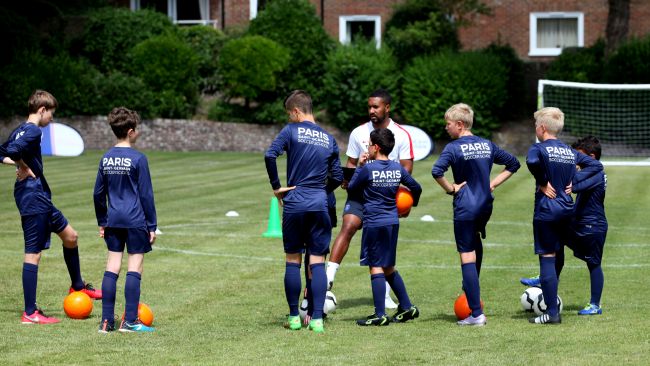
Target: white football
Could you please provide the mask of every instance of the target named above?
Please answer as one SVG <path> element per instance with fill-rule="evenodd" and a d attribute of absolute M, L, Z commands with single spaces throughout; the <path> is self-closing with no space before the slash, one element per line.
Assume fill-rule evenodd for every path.
<path fill-rule="evenodd" d="M 541 288 L 537 287 L 530 287 L 525 290 L 520 299 L 523 311 L 533 311 L 533 306 L 538 297 L 542 292 Z"/>
<path fill-rule="evenodd" d="M 337 305 L 337 300 L 335 296 L 332 291 L 327 291 L 325 300 L 324 309 L 324 313 L 327 314 L 334 312 L 335 312 Z"/>
<path fill-rule="evenodd" d="M 301 319 L 304 319 L 307 314 L 308 308 L 308 301 L 305 297 L 301 303 L 299 307 L 299 314 Z"/>
<path fill-rule="evenodd" d="M 547 308 L 547 304 L 546 304 L 544 299 L 543 294 L 540 293 L 537 298 L 532 307 L 532 308 L 536 315 L 541 315 L 546 312 Z M 561 297 L 558 294 L 557 299 L 559 309 L 559 313 L 561 313 L 563 308 L 563 305 Z"/>

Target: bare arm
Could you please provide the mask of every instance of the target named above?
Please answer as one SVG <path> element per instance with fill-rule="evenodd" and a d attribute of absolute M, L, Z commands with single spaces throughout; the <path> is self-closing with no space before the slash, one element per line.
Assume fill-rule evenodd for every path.
<path fill-rule="evenodd" d="M 413 160 L 411 159 L 402 159 L 401 161 L 400 159 L 400 164 L 407 170 L 409 174 L 412 174 L 413 164 Z"/>
<path fill-rule="evenodd" d="M 459 184 L 451 183 L 443 176 L 441 177 L 435 178 L 436 182 L 444 189 L 446 193 L 452 195 L 459 191 L 462 187 L 466 185 L 466 181 Z"/>
<path fill-rule="evenodd" d="M 514 174 L 506 169 L 505 169 L 495 177 L 490 183 L 490 191 L 493 192 L 497 187 L 510 178 L 510 177 Z"/>

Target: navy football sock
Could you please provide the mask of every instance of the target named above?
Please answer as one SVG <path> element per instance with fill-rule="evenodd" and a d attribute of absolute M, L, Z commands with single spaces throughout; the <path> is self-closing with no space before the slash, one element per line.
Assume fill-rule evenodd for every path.
<path fill-rule="evenodd" d="M 601 265 L 595 265 L 587 264 L 590 271 L 591 295 L 590 303 L 600 306 L 600 300 L 604 285 L 604 276 Z"/>
<path fill-rule="evenodd" d="M 399 302 L 399 308 L 403 310 L 411 309 L 412 305 L 409 297 L 403 280 L 396 269 L 392 274 L 385 276 L 386 280 L 389 284 L 393 291 L 397 297 Z"/>
<path fill-rule="evenodd" d="M 141 277 L 140 273 L 136 272 L 127 272 L 126 276 L 125 291 L 125 299 L 126 303 L 125 310 L 125 320 L 131 323 L 135 321 L 138 317 L 138 308 L 140 296 L 140 291 Z"/>
<path fill-rule="evenodd" d="M 306 294 L 305 298 L 307 299 L 308 303 L 307 315 L 311 317 L 313 314 L 313 299 L 311 287 L 310 269 L 309 262 L 309 254 L 307 251 L 304 258 L 304 268 L 305 286 Z"/>
<path fill-rule="evenodd" d="M 25 312 L 28 316 L 34 313 L 36 309 L 36 295 L 38 272 L 38 265 L 27 263 L 23 263 L 22 279 L 24 295 Z"/>
<path fill-rule="evenodd" d="M 380 317 L 385 315 L 385 303 L 386 283 L 386 279 L 385 274 L 382 273 L 378 274 L 371 274 L 371 283 L 373 296 L 373 300 L 375 309 L 375 314 Z"/>
<path fill-rule="evenodd" d="M 555 261 L 555 266 L 556 276 L 559 280 L 565 261 L 564 249 L 563 248 L 556 252 Z"/>
<path fill-rule="evenodd" d="M 64 260 L 66 264 L 71 281 L 71 286 L 76 291 L 80 290 L 84 288 L 84 283 L 81 275 L 80 268 L 80 262 L 79 258 L 78 247 L 72 248 L 68 248 L 63 245 L 63 252 Z"/>
<path fill-rule="evenodd" d="M 300 269 L 301 265 L 298 263 L 294 263 L 286 262 L 285 267 L 284 285 L 285 289 L 285 294 L 290 311 L 290 316 L 299 316 L 299 309 L 298 307 L 301 288 L 301 282 Z"/>
<path fill-rule="evenodd" d="M 469 306 L 472 311 L 471 315 L 475 317 L 480 316 L 483 312 L 481 308 L 480 301 L 480 288 L 479 279 L 475 263 L 466 263 L 461 265 L 464 288 L 468 303 Z"/>
<path fill-rule="evenodd" d="M 547 313 L 551 316 L 555 316 L 559 314 L 559 311 L 557 302 L 558 280 L 555 270 L 555 257 L 546 257 L 540 256 L 540 280 L 544 299 L 547 306 Z"/>
<path fill-rule="evenodd" d="M 119 275 L 115 273 L 105 270 L 102 283 L 102 320 L 108 320 L 110 324 L 114 322 L 114 314 L 116 295 L 116 286 Z"/>
<path fill-rule="evenodd" d="M 310 293 L 313 300 L 313 310 L 312 319 L 323 319 L 323 309 L 325 300 L 327 285 L 327 279 L 325 267 L 325 263 L 318 263 L 310 265 L 312 275 Z"/>
<path fill-rule="evenodd" d="M 482 264 L 483 252 L 483 248 L 481 240 L 479 238 L 479 242 L 475 249 L 476 259 L 476 269 L 477 275 L 480 279 L 480 273 Z"/>

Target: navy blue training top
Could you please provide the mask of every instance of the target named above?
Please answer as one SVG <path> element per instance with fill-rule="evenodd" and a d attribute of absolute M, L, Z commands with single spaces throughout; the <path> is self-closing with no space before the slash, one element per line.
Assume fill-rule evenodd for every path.
<path fill-rule="evenodd" d="M 494 143 L 486 139 L 474 135 L 464 136 L 454 140 L 447 144 L 432 169 L 432 177 L 441 178 L 451 165 L 454 183 L 459 184 L 463 182 L 468 182 L 455 194 L 453 203 L 455 220 L 474 220 L 481 214 L 492 209 L 493 196 L 490 190 L 490 175 L 493 164 L 505 165 L 505 169 L 515 174 L 521 165 L 515 156 L 501 149 Z"/>
<path fill-rule="evenodd" d="M 157 217 L 155 208 L 153 191 L 147 159 L 145 155 L 131 147 L 113 147 L 105 153 L 100 162 L 94 190 L 94 203 L 97 221 L 99 226 L 115 228 L 145 228 L 150 232 L 155 231 L 157 227 Z"/>
<path fill-rule="evenodd" d="M 14 195 L 15 201 L 21 216 L 24 216 L 48 212 L 53 208 L 50 188 L 44 176 L 43 166 L 40 142 L 41 144 L 42 131 L 37 125 L 28 122 L 24 122 L 12 132 L 8 140 L 0 146 L 0 158 L 4 157 L 8 157 L 15 161 L 22 160 L 33 172 L 36 178 L 28 178 L 21 181 L 17 180 L 14 187 Z"/>
<path fill-rule="evenodd" d="M 348 185 L 348 191 L 357 192 L 362 192 L 364 199 L 364 214 L 363 223 L 364 227 L 373 227 L 398 224 L 399 222 L 396 204 L 396 194 L 401 183 L 411 190 L 414 202 L 412 206 L 417 206 L 422 190 L 420 185 L 408 172 L 400 163 L 389 160 L 375 160 L 356 169 L 355 173 Z"/>
<path fill-rule="evenodd" d="M 333 191 L 343 181 L 343 174 L 340 163 L 338 146 L 333 136 L 313 122 L 304 121 L 297 123 L 290 123 L 282 129 L 270 146 L 265 154 L 265 163 L 271 186 L 274 190 L 281 187 L 276 164 L 277 157 L 287 151 L 287 187 L 296 185 L 296 189 L 287 192 L 283 199 L 284 213 L 291 213 L 313 211 L 327 211 L 327 192 Z"/>
<path fill-rule="evenodd" d="M 598 161 L 573 149 L 557 139 L 550 139 L 532 145 L 528 152 L 526 162 L 529 170 L 535 179 L 536 183 L 535 199 L 534 220 L 549 221 L 561 220 L 572 216 L 574 212 L 574 205 L 571 196 L 565 193 L 565 189 L 572 181 L 576 172 L 576 165 L 588 168 L 594 172 L 602 171 L 602 164 Z M 558 197 L 552 199 L 546 197 L 538 188 L 549 182 L 554 188 Z"/>
<path fill-rule="evenodd" d="M 575 216 L 573 222 L 573 229 L 580 235 L 585 235 L 596 232 L 606 232 L 608 228 L 608 223 L 605 214 L 604 204 L 607 182 L 607 175 L 602 171 L 592 175 L 584 170 L 578 171 L 574 177 L 572 185 L 572 191 L 577 193 L 575 204 Z"/>

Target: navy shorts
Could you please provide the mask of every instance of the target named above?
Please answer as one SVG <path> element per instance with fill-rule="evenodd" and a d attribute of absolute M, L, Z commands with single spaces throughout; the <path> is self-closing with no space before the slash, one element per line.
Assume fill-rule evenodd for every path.
<path fill-rule="evenodd" d="M 482 243 L 481 238 L 485 240 L 486 234 L 486 226 L 492 213 L 487 213 L 474 220 L 454 220 L 454 231 L 457 250 L 460 253 L 466 253 L 474 251 L 482 247 Z"/>
<path fill-rule="evenodd" d="M 534 242 L 535 254 L 546 254 L 558 252 L 569 237 L 570 225 L 570 220 L 566 219 L 565 220 L 553 221 L 549 221 L 533 220 L 533 226 Z"/>
<path fill-rule="evenodd" d="M 375 227 L 364 227 L 362 234 L 360 261 L 360 266 L 381 267 L 388 267 L 395 266 L 396 260 L 396 250 L 398 238 L 399 224 L 388 225 Z"/>
<path fill-rule="evenodd" d="M 344 207 L 343 214 L 344 215 L 350 214 L 354 215 L 358 217 L 363 221 L 363 203 L 356 201 L 351 200 L 347 200 Z"/>
<path fill-rule="evenodd" d="M 286 213 L 283 214 L 282 228 L 284 248 L 285 253 L 289 254 L 298 253 L 304 253 L 307 248 L 311 255 L 325 255 L 329 253 L 329 246 L 331 238 L 331 224 L 328 212 L 320 211 L 312 211 L 314 212 Z"/>
<path fill-rule="evenodd" d="M 150 241 L 149 232 L 146 228 L 114 228 L 106 227 L 104 231 L 104 239 L 109 251 L 116 252 L 123 252 L 126 246 L 128 254 L 141 254 L 150 252 L 152 248 Z"/>
<path fill-rule="evenodd" d="M 34 254 L 39 253 L 43 250 L 49 249 L 50 245 L 50 237 L 52 232 L 59 233 L 65 229 L 68 224 L 67 220 L 59 210 L 54 207 L 50 212 L 25 216 L 21 216 L 21 222 L 24 235 L 25 247 L 25 253 L 30 253 Z"/>
<path fill-rule="evenodd" d="M 596 232 L 584 234 L 579 234 L 572 230 L 569 238 L 566 243 L 568 247 L 572 249 L 575 257 L 584 261 L 589 264 L 596 265 L 600 265 L 602 261 L 602 257 L 606 238 L 606 232 Z"/>

